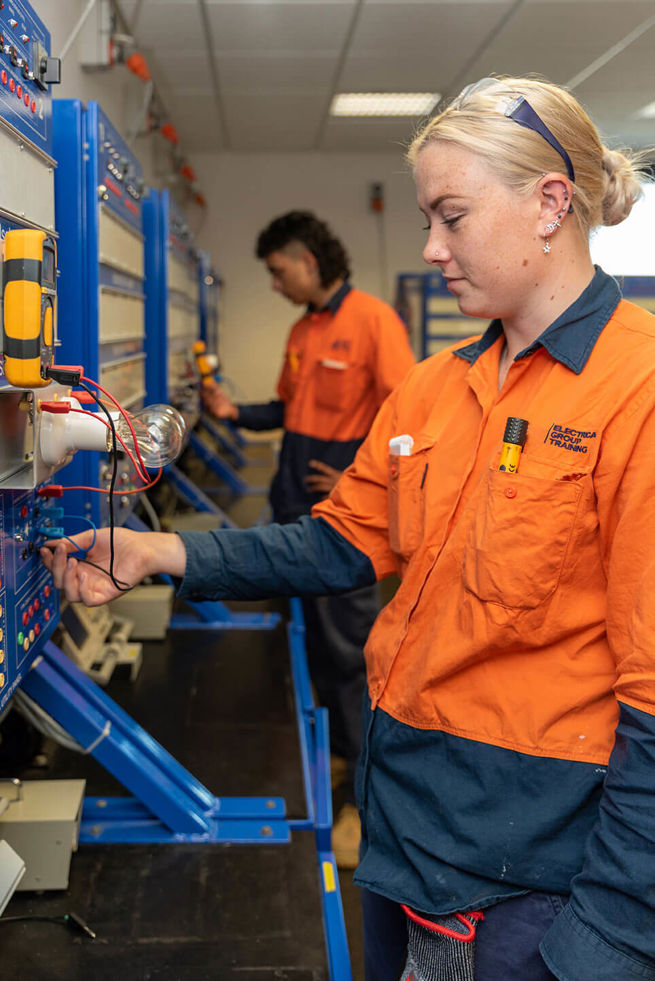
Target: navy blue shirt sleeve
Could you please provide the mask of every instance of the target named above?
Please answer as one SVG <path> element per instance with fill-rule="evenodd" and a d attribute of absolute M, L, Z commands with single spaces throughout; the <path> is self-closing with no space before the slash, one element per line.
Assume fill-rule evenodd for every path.
<path fill-rule="evenodd" d="M 314 519 L 306 515 L 296 522 L 284 525 L 274 524 L 246 529 L 220 529 L 208 532 L 178 532 L 186 547 L 187 557 L 185 574 L 177 593 L 180 597 L 194 600 L 211 599 L 229 599 L 246 600 L 285 595 L 323 595 L 342 592 L 372 584 L 377 580 L 370 559 L 321 518 Z"/>
<path fill-rule="evenodd" d="M 583 868 L 573 879 L 571 899 L 564 911 L 556 918 L 541 944 L 541 953 L 548 967 L 560 981 L 655 981 L 655 971 L 655 793 L 653 781 L 655 770 L 655 717 L 619 701 L 620 717 L 601 800 L 598 821 L 588 840 Z"/>
<path fill-rule="evenodd" d="M 267 403 L 255 404 L 241 404 L 237 405 L 239 415 L 234 423 L 240 427 L 256 431 L 262 431 L 281 428 L 284 422 L 284 402 L 280 400 L 274 400 Z"/>

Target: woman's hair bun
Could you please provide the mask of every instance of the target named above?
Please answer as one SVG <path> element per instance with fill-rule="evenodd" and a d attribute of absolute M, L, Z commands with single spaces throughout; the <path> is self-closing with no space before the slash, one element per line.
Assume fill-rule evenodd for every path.
<path fill-rule="evenodd" d="M 613 226 L 623 221 L 630 213 L 634 204 L 642 196 L 642 190 L 635 171 L 634 164 L 625 154 L 620 151 L 604 147 L 603 152 L 602 164 L 604 184 L 603 191 L 602 208 L 603 224 L 607 226 Z"/>

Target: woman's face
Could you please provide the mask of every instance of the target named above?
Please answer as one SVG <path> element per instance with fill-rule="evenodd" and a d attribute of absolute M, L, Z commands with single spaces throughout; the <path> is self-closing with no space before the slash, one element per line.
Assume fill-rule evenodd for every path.
<path fill-rule="evenodd" d="M 434 142 L 420 150 L 415 170 L 418 204 L 428 222 L 429 233 L 423 256 L 427 263 L 439 267 L 462 312 L 475 317 L 512 319 L 528 306 L 530 294 L 539 285 L 543 240 L 538 236 L 540 203 L 537 194 L 522 198 L 500 181 L 482 158 L 453 144 Z"/>

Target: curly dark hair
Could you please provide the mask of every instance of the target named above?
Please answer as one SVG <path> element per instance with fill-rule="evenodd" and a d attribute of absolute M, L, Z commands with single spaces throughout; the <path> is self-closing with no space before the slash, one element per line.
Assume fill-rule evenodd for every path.
<path fill-rule="evenodd" d="M 258 236 L 256 248 L 256 257 L 263 260 L 272 253 L 295 241 L 301 242 L 316 258 L 322 287 L 328 287 L 339 278 L 348 279 L 351 274 L 349 258 L 340 240 L 335 237 L 326 223 L 318 219 L 311 211 L 291 211 L 274 219 Z"/>

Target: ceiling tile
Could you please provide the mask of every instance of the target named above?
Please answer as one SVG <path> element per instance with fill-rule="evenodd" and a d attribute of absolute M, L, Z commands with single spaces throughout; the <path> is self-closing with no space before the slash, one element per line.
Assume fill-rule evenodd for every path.
<path fill-rule="evenodd" d="M 354 13 L 358 10 L 356 26 L 338 82 L 339 91 L 437 91 L 452 95 L 466 83 L 490 73 L 542 73 L 560 83 L 568 82 L 654 13 L 654 0 L 526 0 L 519 6 L 512 0 L 367 0 L 357 9 L 356 0 L 203 0 L 209 17 L 219 79 L 220 98 L 225 107 L 231 149 L 314 149 Z M 161 96 L 186 144 L 217 149 L 217 110 L 199 0 L 141 0 L 136 35 Z M 649 30 L 574 90 L 603 130 L 616 140 L 639 146 L 655 143 L 655 121 L 634 119 L 634 112 L 655 97 L 654 29 Z M 416 121 L 402 118 L 391 120 L 328 120 L 321 146 L 331 150 L 387 151 L 408 138 Z M 137 8 L 137 0 L 117 0 L 129 23 Z M 467 64 L 475 52 L 481 52 L 473 65 Z"/>
<path fill-rule="evenodd" d="M 198 3 L 187 0 L 181 3 L 171 2 L 167 0 L 144 0 L 135 30 L 135 35 L 140 43 L 151 48 L 204 48 L 205 41 Z"/>
<path fill-rule="evenodd" d="M 402 118 L 393 120 L 375 119 L 333 119 L 327 124 L 321 144 L 321 149 L 332 150 L 345 150 L 378 152 L 395 152 L 398 156 L 399 166 L 403 165 L 402 161 L 416 124 L 414 120 Z"/>
<path fill-rule="evenodd" d="M 255 97 L 238 93 L 229 94 L 225 100 L 225 114 L 232 148 L 248 150 L 259 149 L 313 149 L 316 140 L 317 128 L 325 106 L 324 98 L 310 94 L 287 96 L 283 99 L 262 91 Z"/>
<path fill-rule="evenodd" d="M 147 60 L 152 73 L 157 73 L 157 77 L 166 78 L 167 87 L 174 90 L 179 88 L 206 90 L 210 85 L 210 71 L 208 54 L 204 48 L 172 51 L 161 48 L 154 51 L 147 49 Z"/>
<path fill-rule="evenodd" d="M 341 49 L 352 15 L 352 4 L 321 4 L 308 2 L 288 3 L 274 3 L 256 2 L 250 3 L 208 3 L 207 7 L 215 49 L 219 52 L 245 52 L 268 51 L 303 53 L 324 50 L 332 51 Z"/>
<path fill-rule="evenodd" d="M 276 91 L 317 91 L 326 92 L 333 79 L 337 63 L 338 52 L 319 52 L 309 56 L 303 53 L 295 53 L 290 56 L 263 52 L 255 54 L 219 54 L 217 60 L 222 88 L 226 91 L 234 90 L 247 91 L 261 90 Z"/>

